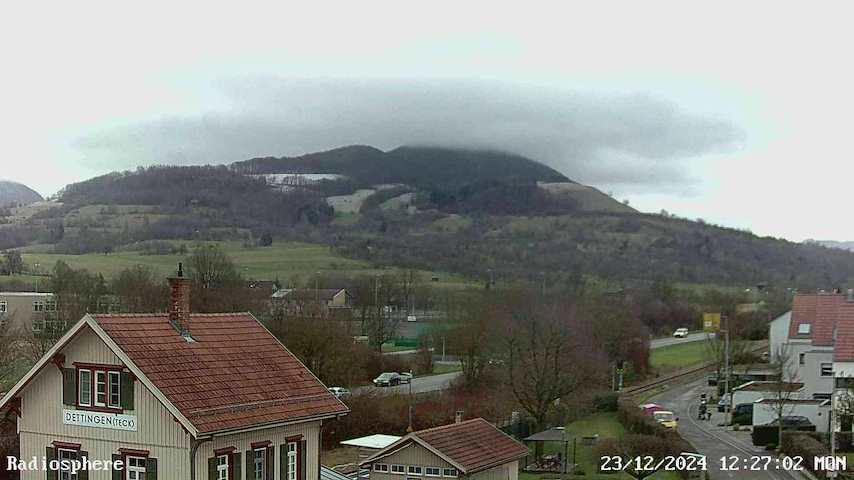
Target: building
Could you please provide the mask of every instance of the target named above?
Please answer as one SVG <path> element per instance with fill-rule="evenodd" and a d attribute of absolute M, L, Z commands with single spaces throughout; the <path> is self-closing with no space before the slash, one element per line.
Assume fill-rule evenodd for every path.
<path fill-rule="evenodd" d="M 826 399 L 800 399 L 778 400 L 767 398 L 754 401 L 753 416 L 753 426 L 766 425 L 776 420 L 780 409 L 782 409 L 783 416 L 802 416 L 807 418 L 815 426 L 817 432 L 828 432 L 830 421 L 830 415 L 831 401 Z"/>
<path fill-rule="evenodd" d="M 319 314 L 323 316 L 337 316 L 343 314 L 349 315 L 353 305 L 352 295 L 344 288 L 333 288 L 331 289 L 281 289 L 272 294 L 272 301 L 274 310 L 280 309 L 287 314 Z"/>
<path fill-rule="evenodd" d="M 790 328 L 792 312 L 790 310 L 772 320 L 769 326 L 769 359 L 771 363 L 776 363 L 779 355 L 784 344 L 787 343 Z"/>
<path fill-rule="evenodd" d="M 799 382 L 784 382 L 782 383 L 774 381 L 751 381 L 734 388 L 732 392 L 732 404 L 736 406 L 742 404 L 755 402 L 766 398 L 771 399 L 807 399 L 811 397 L 809 393 L 804 391 L 804 384 Z"/>
<path fill-rule="evenodd" d="M 518 480 L 519 460 L 528 454 L 528 448 L 507 435 L 485 420 L 479 418 L 411 433 L 376 453 L 362 463 L 363 467 L 371 469 L 370 480 L 395 480 L 411 478 L 434 478 L 454 479 L 462 477 L 472 480 Z"/>
<path fill-rule="evenodd" d="M 31 331 L 37 333 L 53 327 L 54 315 L 57 308 L 53 293 L 33 292 L 0 292 L 0 328 L 6 329 L 18 334 L 23 334 Z M 56 327 L 64 329 L 64 325 Z"/>
<path fill-rule="evenodd" d="M 73 477 L 68 471 L 46 478 L 92 480 L 156 478 L 236 480 L 261 478 L 267 480 L 318 480 L 321 422 L 347 413 L 348 409 L 250 313 L 190 314 L 190 285 L 179 266 L 178 276 L 171 279 L 170 312 L 161 314 L 121 314 L 85 315 L 0 401 L 0 410 L 8 409 L 17 416 L 21 458 L 121 460 L 128 466 L 123 472 L 93 471 Z M 44 479 L 46 473 L 23 471 L 22 480 Z"/>

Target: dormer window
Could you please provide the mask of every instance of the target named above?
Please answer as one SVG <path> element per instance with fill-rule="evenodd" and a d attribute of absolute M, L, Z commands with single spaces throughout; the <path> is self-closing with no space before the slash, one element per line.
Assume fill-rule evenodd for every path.
<path fill-rule="evenodd" d="M 810 333 L 811 325 L 812 324 L 806 323 L 801 323 L 798 328 L 798 334 L 802 334 L 805 335 Z"/>
<path fill-rule="evenodd" d="M 126 403 L 130 406 L 131 402 L 123 402 L 122 366 L 85 364 L 77 364 L 76 375 L 76 394 L 74 399 L 78 407 L 113 412 L 119 412 L 124 409 L 123 405 Z M 127 395 L 133 395 L 131 388 Z M 72 376 L 75 371 L 71 369 Z"/>

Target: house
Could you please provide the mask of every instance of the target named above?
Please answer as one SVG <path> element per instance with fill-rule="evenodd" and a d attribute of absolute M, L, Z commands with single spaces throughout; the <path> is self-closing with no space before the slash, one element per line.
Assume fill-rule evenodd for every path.
<path fill-rule="evenodd" d="M 65 325 L 54 325 L 55 315 L 57 307 L 53 293 L 35 292 L 0 292 L 0 328 L 12 331 L 17 334 L 23 334 L 31 331 L 37 333 L 52 328 L 64 329 Z"/>
<path fill-rule="evenodd" d="M 474 480 L 517 480 L 520 459 L 528 454 L 528 448 L 507 435 L 485 420 L 478 418 L 410 433 L 362 462 L 362 466 L 371 470 L 371 480 L 390 480 L 420 478 L 454 478 L 464 477 Z"/>
<path fill-rule="evenodd" d="M 779 355 L 783 346 L 787 341 L 790 328 L 792 312 L 790 310 L 775 318 L 769 325 L 769 359 L 771 363 L 776 363 Z"/>
<path fill-rule="evenodd" d="M 236 480 L 261 478 L 267 480 L 303 480 L 319 478 L 320 429 L 323 422 L 347 413 L 348 409 L 250 313 L 190 314 L 190 284 L 179 265 L 178 276 L 170 279 L 170 307 L 168 313 L 87 315 L 77 322 L 0 401 L 0 411 L 7 408 L 17 416 L 21 459 L 82 459 L 121 462 L 121 471 L 94 470 L 74 476 L 69 472 L 50 472 L 46 478 L 92 480 L 156 478 Z M 45 479 L 46 472 L 22 471 L 21 480 Z"/>
<path fill-rule="evenodd" d="M 831 406 L 831 401 L 826 399 L 798 399 L 778 400 L 766 398 L 754 401 L 753 416 L 753 426 L 766 425 L 776 420 L 781 409 L 784 416 L 802 416 L 808 418 L 812 424 L 816 426 L 816 432 L 827 432 L 830 422 L 830 418 L 829 414 Z"/>
<path fill-rule="evenodd" d="M 353 303 L 353 297 L 345 288 L 333 288 L 329 289 L 280 289 L 271 296 L 274 310 L 281 310 L 288 314 L 319 314 L 323 316 L 339 315 L 344 314 L 349 316 Z"/>
<path fill-rule="evenodd" d="M 759 400 L 769 398 L 776 398 L 807 399 L 811 398 L 811 394 L 804 391 L 804 384 L 799 382 L 754 381 L 751 381 L 734 388 L 732 394 L 732 404 L 737 405 L 747 403 L 753 403 Z"/>

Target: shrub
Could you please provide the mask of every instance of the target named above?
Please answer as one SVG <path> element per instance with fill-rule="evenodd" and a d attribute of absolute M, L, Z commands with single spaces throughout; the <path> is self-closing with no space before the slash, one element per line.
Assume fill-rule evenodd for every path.
<path fill-rule="evenodd" d="M 803 465 L 815 473 L 821 473 L 813 470 L 815 457 L 829 456 L 830 452 L 827 447 L 812 435 L 799 432 L 787 431 L 789 432 L 783 432 L 781 452 L 789 456 L 799 456 L 803 458 Z"/>
<path fill-rule="evenodd" d="M 593 403 L 594 407 L 597 411 L 601 411 L 612 412 L 617 411 L 619 406 L 619 394 L 615 392 L 611 392 L 603 394 L 597 396 L 593 399 Z"/>

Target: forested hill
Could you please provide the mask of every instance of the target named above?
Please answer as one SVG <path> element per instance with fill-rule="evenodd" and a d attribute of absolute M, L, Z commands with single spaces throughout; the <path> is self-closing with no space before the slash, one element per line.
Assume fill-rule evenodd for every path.
<path fill-rule="evenodd" d="M 0 180 L 0 206 L 4 206 L 12 204 L 19 205 L 25 205 L 34 203 L 43 200 L 40 194 L 25 185 L 16 182 Z"/>
<path fill-rule="evenodd" d="M 250 174 L 296 173 L 327 173 L 344 175 L 358 182 L 377 184 L 401 183 L 420 188 L 430 188 L 438 185 L 448 189 L 472 182 L 507 181 L 530 182 L 571 182 L 564 175 L 547 166 L 522 156 L 494 151 L 458 149 L 431 147 L 400 147 L 387 152 L 368 146 L 348 146 L 324 152 L 313 153 L 297 157 L 272 157 L 252 159 L 231 164 L 234 171 Z"/>

